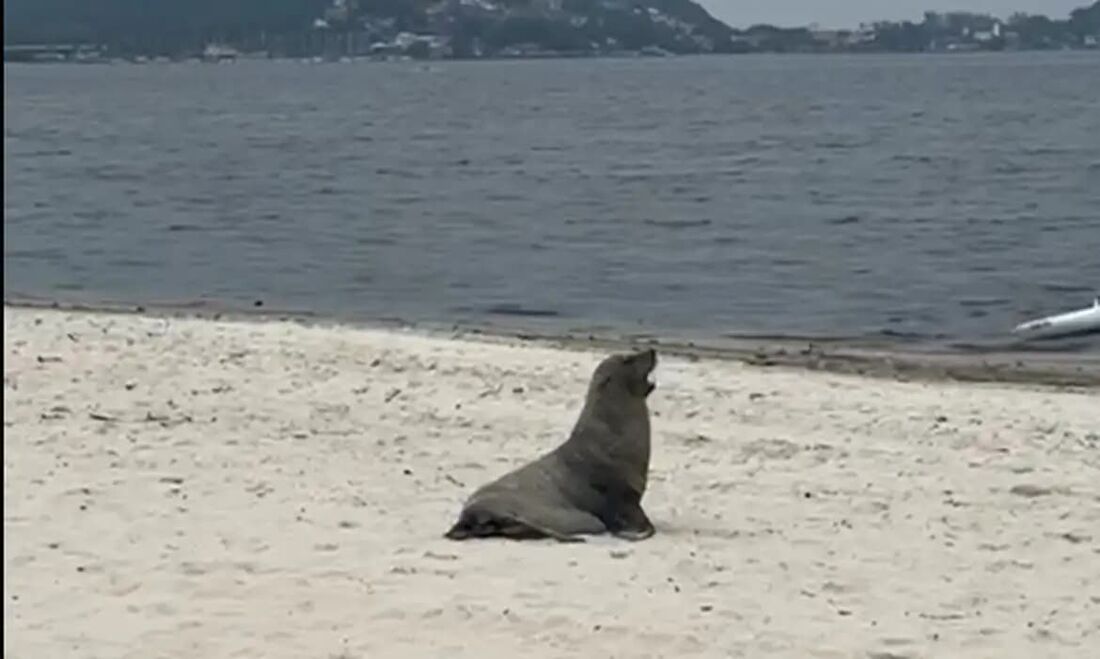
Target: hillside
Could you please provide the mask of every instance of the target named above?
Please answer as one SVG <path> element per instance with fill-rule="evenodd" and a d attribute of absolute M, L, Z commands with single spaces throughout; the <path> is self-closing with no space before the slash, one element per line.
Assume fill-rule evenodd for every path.
<path fill-rule="evenodd" d="M 159 0 L 9 0 L 5 4 L 5 45 L 40 43 L 93 43 L 103 45 L 116 54 L 176 55 L 194 53 L 213 40 L 244 49 L 261 49 L 289 55 L 320 54 L 335 47 L 354 55 L 383 46 L 444 56 L 486 56 L 510 52 L 597 52 L 654 49 L 673 53 L 728 52 L 733 31 L 690 0 Z"/>
<path fill-rule="evenodd" d="M 162 56 L 175 58 L 200 56 L 209 44 L 218 44 L 217 53 L 255 52 L 277 57 L 409 56 L 419 58 L 454 58 L 591 55 L 622 53 L 671 54 L 746 52 L 909 52 L 1100 48 L 1100 0 L 1061 19 L 1019 13 L 1004 19 L 970 12 L 927 12 L 922 22 L 874 22 L 853 30 L 817 30 L 759 25 L 743 30 L 730 29 L 693 0 L 8 0 L 5 4 L 5 59 L 36 59 L 20 44 L 91 44 L 108 57 Z"/>

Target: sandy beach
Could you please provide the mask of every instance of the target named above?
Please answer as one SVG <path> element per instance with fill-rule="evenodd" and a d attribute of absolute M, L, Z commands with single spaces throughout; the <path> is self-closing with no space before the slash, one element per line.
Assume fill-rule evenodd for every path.
<path fill-rule="evenodd" d="M 659 532 L 640 544 L 600 537 L 584 544 L 448 541 L 441 537 L 473 488 L 559 444 L 575 419 L 591 369 L 605 353 L 505 339 L 463 340 L 408 331 L 5 308 L 4 421 L 4 655 L 7 659 L 206 657 L 320 658 L 415 657 L 874 657 L 1094 657 L 1100 644 L 1100 389 L 1017 384 L 900 381 L 694 357 L 661 357 L 652 403 L 654 454 L 645 505 Z"/>

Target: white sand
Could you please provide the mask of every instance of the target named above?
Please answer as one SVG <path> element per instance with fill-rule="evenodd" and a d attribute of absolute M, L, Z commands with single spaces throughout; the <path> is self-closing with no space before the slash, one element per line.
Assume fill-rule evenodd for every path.
<path fill-rule="evenodd" d="M 665 358 L 653 397 L 654 455 L 646 506 L 659 534 L 640 544 L 600 538 L 583 545 L 489 541 L 455 543 L 441 538 L 472 488 L 558 444 L 573 423 L 590 370 L 602 355 L 496 342 L 464 342 L 403 333 L 5 308 L 4 656 L 8 659 L 204 657 L 770 657 L 1096 657 L 1100 651 L 1100 394 L 1021 387 L 895 382 Z M 1020 485 L 1047 489 L 1036 497 L 1010 491 Z"/>

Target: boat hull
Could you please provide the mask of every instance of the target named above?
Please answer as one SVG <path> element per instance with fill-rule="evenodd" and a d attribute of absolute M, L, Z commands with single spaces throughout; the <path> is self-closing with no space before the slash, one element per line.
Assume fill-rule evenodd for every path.
<path fill-rule="evenodd" d="M 1088 334 L 1100 332 L 1100 298 L 1091 307 L 1038 319 L 1019 324 L 1012 332 L 1024 338 L 1055 338 Z"/>

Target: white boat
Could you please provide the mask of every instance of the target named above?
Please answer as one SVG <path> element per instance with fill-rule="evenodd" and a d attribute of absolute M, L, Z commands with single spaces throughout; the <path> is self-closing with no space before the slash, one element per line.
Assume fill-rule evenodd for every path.
<path fill-rule="evenodd" d="M 216 43 L 208 43 L 205 48 L 201 56 L 202 61 L 216 63 L 220 62 L 231 61 L 237 59 L 240 53 L 233 47 Z"/>
<path fill-rule="evenodd" d="M 1013 330 L 1014 334 L 1020 335 L 1025 338 L 1051 338 L 1100 332 L 1100 296 L 1094 300 L 1092 307 L 1050 316 L 1026 322 L 1019 325 Z"/>

